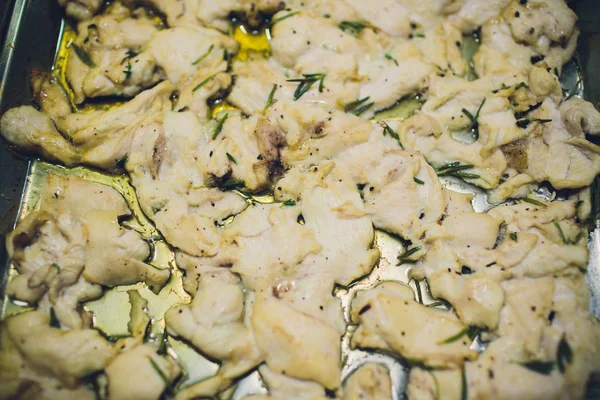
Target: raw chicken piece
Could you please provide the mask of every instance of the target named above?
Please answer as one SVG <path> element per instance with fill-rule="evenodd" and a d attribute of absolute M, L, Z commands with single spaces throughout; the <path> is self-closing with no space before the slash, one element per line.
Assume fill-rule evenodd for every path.
<path fill-rule="evenodd" d="M 80 104 L 87 98 L 113 95 L 131 97 L 137 94 L 142 90 L 155 84 L 161 79 L 161 74 L 157 71 L 154 58 L 151 53 L 144 51 L 148 40 L 159 30 L 155 21 L 142 10 L 132 11 L 117 1 L 110 5 L 104 13 L 79 23 L 77 37 L 70 45 L 66 76 L 74 95 L 75 103 Z"/>
<path fill-rule="evenodd" d="M 244 400 L 325 400 L 328 398 L 324 388 L 320 385 L 314 382 L 301 380 L 273 372 L 267 366 L 263 365 L 259 369 L 262 378 L 268 388 L 268 395 L 255 395 L 244 397 Z"/>
<path fill-rule="evenodd" d="M 228 387 L 234 379 L 247 372 L 263 361 L 255 340 L 255 335 L 249 326 L 250 322 L 245 314 L 246 303 L 244 292 L 237 277 L 226 269 L 197 266 L 203 275 L 199 276 L 198 290 L 190 305 L 175 305 L 165 315 L 168 331 L 187 340 L 209 357 L 221 361 L 221 366 L 216 376 L 184 388 L 177 394 L 178 398 L 187 398 L 212 396 Z"/>
<path fill-rule="evenodd" d="M 459 28 L 464 33 L 470 33 L 476 30 L 481 26 L 489 19 L 498 15 L 510 4 L 512 0 L 465 0 L 461 1 L 454 1 L 455 9 L 451 10 L 449 21 Z"/>
<path fill-rule="evenodd" d="M 383 400 L 392 400 L 392 386 L 389 371 L 386 367 L 380 364 L 370 363 L 365 363 L 352 372 L 350 376 L 345 381 L 343 385 L 343 394 L 342 398 L 345 400 L 358 400 L 362 399 Z"/>
<path fill-rule="evenodd" d="M 73 18 L 79 21 L 90 19 L 98 12 L 104 3 L 102 0 L 58 0 L 59 5 L 65 8 L 65 11 L 68 16 Z"/>
<path fill-rule="evenodd" d="M 410 287 L 397 282 L 383 282 L 373 289 L 359 292 L 352 302 L 351 320 L 359 325 L 352 338 L 351 344 L 353 348 L 357 347 L 395 352 L 407 360 L 418 361 L 432 367 L 446 367 L 461 366 L 465 361 L 475 359 L 477 353 L 469 348 L 471 341 L 464 326 L 453 313 L 426 307 L 414 301 L 414 293 Z"/>

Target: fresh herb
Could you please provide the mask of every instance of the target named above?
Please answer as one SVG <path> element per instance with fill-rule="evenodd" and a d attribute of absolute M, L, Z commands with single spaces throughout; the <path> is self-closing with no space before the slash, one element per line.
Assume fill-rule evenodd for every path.
<path fill-rule="evenodd" d="M 522 88 L 529 88 L 528 84 L 524 83 L 526 82 L 522 82 L 520 83 L 516 86 L 515 86 L 514 90 L 516 91 Z"/>
<path fill-rule="evenodd" d="M 461 372 L 461 400 L 467 400 L 468 398 L 468 386 L 467 382 L 465 365 L 463 363 L 463 366 Z"/>
<path fill-rule="evenodd" d="M 510 232 L 510 237 L 513 241 L 517 242 L 518 240 L 518 236 L 516 232 L 512 232 L 511 234 Z"/>
<path fill-rule="evenodd" d="M 509 86 L 508 86 L 503 83 L 502 83 L 500 88 L 496 89 L 491 91 L 492 93 L 497 94 L 499 91 L 508 89 L 511 87 Z"/>
<path fill-rule="evenodd" d="M 344 105 L 344 111 L 349 112 L 355 115 L 359 115 L 374 105 L 374 102 L 367 102 L 370 98 L 368 95 L 367 97 L 360 99 L 354 101 Z"/>
<path fill-rule="evenodd" d="M 413 178 L 413 179 L 415 183 L 416 183 L 420 185 L 424 185 L 425 182 L 421 180 L 416 177 Z"/>
<path fill-rule="evenodd" d="M 295 15 L 299 14 L 299 11 L 294 11 L 272 20 L 272 24 L 274 24 L 281 21 L 291 17 Z"/>
<path fill-rule="evenodd" d="M 192 92 L 194 92 L 198 90 L 204 86 L 207 82 L 213 79 L 216 75 L 216 73 L 211 75 L 198 84 L 197 86 L 192 89 Z"/>
<path fill-rule="evenodd" d="M 531 361 L 518 364 L 530 370 L 540 374 L 546 375 L 550 375 L 554 367 L 554 362 L 550 361 Z"/>
<path fill-rule="evenodd" d="M 131 59 L 138 55 L 139 54 L 131 50 L 129 50 L 126 52 L 126 56 L 122 59 L 121 63 L 128 59 Z"/>
<path fill-rule="evenodd" d="M 425 38 L 425 34 L 420 32 L 416 32 L 418 33 L 414 33 L 413 36 L 414 37 Z"/>
<path fill-rule="evenodd" d="M 364 23 L 358 22 L 346 21 L 342 21 L 338 26 L 341 30 L 354 36 L 358 36 L 366 26 Z"/>
<path fill-rule="evenodd" d="M 60 329 L 61 327 L 61 325 L 59 320 L 56 315 L 55 311 L 53 307 L 50 307 L 49 312 L 50 321 L 50 325 L 51 327 Z"/>
<path fill-rule="evenodd" d="M 582 200 L 578 200 L 575 205 L 575 208 L 578 209 L 583 205 L 584 201 Z"/>
<path fill-rule="evenodd" d="M 221 188 L 225 190 L 229 190 L 236 189 L 244 187 L 245 184 L 243 180 L 231 180 L 227 182 L 225 182 L 222 186 L 221 184 Z"/>
<path fill-rule="evenodd" d="M 157 350 L 157 353 L 160 354 L 166 354 L 168 343 L 168 336 L 165 328 L 162 333 L 161 336 L 160 340 L 160 344 Z"/>
<path fill-rule="evenodd" d="M 383 134 L 385 137 L 388 133 L 392 138 L 396 139 L 401 148 L 404 149 L 404 148 L 400 140 L 399 136 L 396 131 L 391 128 L 386 122 L 383 122 L 384 125 Z"/>
<path fill-rule="evenodd" d="M 331 16 L 330 14 L 326 13 L 324 15 L 323 13 L 323 18 L 329 19 Z"/>
<path fill-rule="evenodd" d="M 71 46 L 72 46 L 77 56 L 83 63 L 92 68 L 95 68 L 96 66 L 91 57 L 88 53 L 77 45 L 73 43 Z"/>
<path fill-rule="evenodd" d="M 297 101 L 303 95 L 317 82 L 319 82 L 319 92 L 323 92 L 324 86 L 324 79 L 327 75 L 324 73 L 315 73 L 313 74 L 303 74 L 303 78 L 288 79 L 287 82 L 298 82 L 299 84 L 294 93 L 294 100 Z"/>
<path fill-rule="evenodd" d="M 417 296 L 417 301 L 421 304 L 423 304 L 423 299 L 419 280 L 415 280 L 415 285 Z"/>
<path fill-rule="evenodd" d="M 438 176 L 453 176 L 465 179 L 478 179 L 479 175 L 464 172 L 462 171 L 468 170 L 473 168 L 475 166 L 472 164 L 468 164 L 462 165 L 458 162 L 452 162 L 441 167 L 436 170 Z"/>
<path fill-rule="evenodd" d="M 147 357 L 151 365 L 156 372 L 160 377 L 165 385 L 165 386 L 169 386 L 169 381 L 168 377 L 165 373 L 155 361 L 151 357 Z"/>
<path fill-rule="evenodd" d="M 402 253 L 398 255 L 397 260 L 398 258 L 398 264 L 396 265 L 400 265 L 404 262 L 409 261 L 408 258 L 409 258 L 416 253 L 422 249 L 419 246 L 408 249 L 407 249 Z"/>
<path fill-rule="evenodd" d="M 127 80 L 131 78 L 132 72 L 132 67 L 131 62 L 128 62 L 128 63 L 124 71 L 123 72 L 125 75 L 125 79 Z"/>
<path fill-rule="evenodd" d="M 385 58 L 392 61 L 397 65 L 395 66 L 399 66 L 399 64 L 397 60 L 389 53 L 385 53 Z"/>
<path fill-rule="evenodd" d="M 517 120 L 516 124 L 518 128 L 525 129 L 530 123 L 534 122 L 538 122 L 543 124 L 545 123 L 552 122 L 552 119 L 536 119 L 538 118 L 531 119 L 525 118 L 523 119 Z"/>
<path fill-rule="evenodd" d="M 277 89 L 277 84 L 274 84 L 269 94 L 266 105 L 263 110 L 264 113 L 273 103 L 273 101 L 274 95 Z"/>
<path fill-rule="evenodd" d="M 212 139 L 215 140 L 221 132 L 223 128 L 223 126 L 225 122 L 228 117 L 228 113 L 225 113 L 225 114 L 221 119 L 217 120 L 217 123 L 214 129 Z"/>
<path fill-rule="evenodd" d="M 570 91 L 568 95 L 564 100 L 565 102 L 569 100 L 574 96 L 576 91 L 580 84 L 581 84 L 582 80 L 583 79 L 579 78 L 572 89 Z"/>
<path fill-rule="evenodd" d="M 476 327 L 465 327 L 464 329 L 460 331 L 456 334 L 445 339 L 437 343 L 438 345 L 449 344 L 457 341 L 463 337 L 463 336 L 467 335 L 472 342 L 481 331 L 481 329 Z"/>
<path fill-rule="evenodd" d="M 546 207 L 546 204 L 543 203 L 537 200 L 527 197 L 526 197 L 522 199 L 522 201 L 538 206 L 542 207 Z"/>
<path fill-rule="evenodd" d="M 193 60 L 192 65 L 196 65 L 198 64 L 211 54 L 212 51 L 214 47 L 214 44 L 211 44 L 206 52 L 194 61 Z"/>
<path fill-rule="evenodd" d="M 557 361 L 557 365 L 560 372 L 564 374 L 567 364 L 571 364 L 573 360 L 573 353 L 571 348 L 567 341 L 565 336 L 563 335 L 558 345 L 557 350 L 557 355 L 556 357 Z"/>
<path fill-rule="evenodd" d="M 236 165 L 237 165 L 237 161 L 236 160 L 231 154 L 227 152 L 226 155 L 228 159 Z"/>
<path fill-rule="evenodd" d="M 563 231 L 561 226 L 558 220 L 554 220 L 554 224 L 557 229 L 564 244 L 569 244 L 570 242 L 567 238 Z"/>
<path fill-rule="evenodd" d="M 283 207 L 289 207 L 297 205 L 295 204 L 297 203 L 293 200 L 292 200 L 288 199 L 290 200 L 285 200 L 282 204 Z"/>
<path fill-rule="evenodd" d="M 61 270 L 59 265 L 55 263 L 52 263 L 51 266 L 52 267 L 55 269 L 57 273 L 60 273 Z"/>
<path fill-rule="evenodd" d="M 471 124 L 469 128 L 475 139 L 476 141 L 479 137 L 479 126 L 478 119 L 481 111 L 486 101 L 486 100 L 485 96 L 482 101 L 477 110 L 476 114 L 474 115 L 464 108 L 460 111 L 464 114 L 471 120 Z"/>

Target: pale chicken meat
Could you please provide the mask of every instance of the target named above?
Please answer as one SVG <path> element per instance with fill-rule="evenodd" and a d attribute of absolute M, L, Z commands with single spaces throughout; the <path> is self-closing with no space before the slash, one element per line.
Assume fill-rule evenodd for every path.
<path fill-rule="evenodd" d="M 346 400 L 372 399 L 375 400 L 392 400 L 392 385 L 389 370 L 384 366 L 380 364 L 370 363 L 365 363 L 354 371 L 351 374 L 345 381 L 343 385 L 344 394 L 342 398 Z"/>
<path fill-rule="evenodd" d="M 149 248 L 138 233 L 124 229 L 118 222 L 118 218 L 131 213 L 121 195 L 112 188 L 73 177 L 69 178 L 50 175 L 43 190 L 40 209 L 23 220 L 7 238 L 7 250 L 13 259 L 20 274 L 9 286 L 8 292 L 17 299 L 34 303 L 46 295 L 48 300 L 41 303 L 42 307 L 54 310 L 59 321 L 72 328 L 81 328 L 85 321 L 76 311 L 80 302 L 97 298 L 103 294 L 99 285 L 114 286 L 145 281 L 152 289 L 158 291 L 166 282 L 170 275 L 169 271 L 157 269 L 143 262 L 149 256 Z"/>
<path fill-rule="evenodd" d="M 324 400 L 328 398 L 325 390 L 322 386 L 315 382 L 297 379 L 271 371 L 267 366 L 263 365 L 259 369 L 262 378 L 265 384 L 268 388 L 268 394 L 264 395 L 253 395 L 244 397 L 244 400 Z"/>
<path fill-rule="evenodd" d="M 115 95 L 119 96 L 132 97 L 142 90 L 155 84 L 162 78 L 156 67 L 156 62 L 151 53 L 145 51 L 147 42 L 159 29 L 157 22 L 147 15 L 146 11 L 141 9 L 132 11 L 118 2 L 110 5 L 105 12 L 78 24 L 78 35 L 70 45 L 66 70 L 66 77 L 73 92 L 75 103 L 80 104 L 87 98 Z"/>
<path fill-rule="evenodd" d="M 174 306 L 165 315 L 168 330 L 172 333 L 187 340 L 204 353 L 221 362 L 221 366 L 216 376 L 187 387 L 178 393 L 178 398 L 188 398 L 212 396 L 228 387 L 234 379 L 260 364 L 263 360 L 253 332 L 245 315 L 245 295 L 238 278 L 224 268 L 216 268 L 204 267 L 198 286 L 198 291 L 191 304 Z"/>
<path fill-rule="evenodd" d="M 510 4 L 512 0 L 466 0 L 462 1 L 454 1 L 454 7 L 449 17 L 449 21 L 460 29 L 464 33 L 470 33 L 476 30 L 481 26 L 489 19 L 498 15 Z"/>
<path fill-rule="evenodd" d="M 446 367 L 461 366 L 465 361 L 477 358 L 477 352 L 469 348 L 471 341 L 464 326 L 453 313 L 427 307 L 414 301 L 414 293 L 411 288 L 400 282 L 383 282 L 373 289 L 358 293 L 353 301 L 351 314 L 353 322 L 357 323 L 358 327 L 352 338 L 352 347 L 357 347 L 396 352 L 407 360 L 417 361 L 431 367 Z"/>
<path fill-rule="evenodd" d="M 0 352 L 1 368 L 3 372 L 1 377 L 2 387 L 8 389 L 5 398 L 11 398 L 10 389 L 14 390 L 12 394 L 18 393 L 19 388 L 27 390 L 28 386 L 38 385 L 42 392 L 53 382 L 59 396 L 61 387 L 67 391 L 74 390 L 73 394 L 80 393 L 85 397 L 85 390 L 77 390 L 85 377 L 95 372 L 103 370 L 116 354 L 116 349 L 96 330 L 90 329 L 66 331 L 50 326 L 51 316 L 40 311 L 30 311 L 5 319 L 2 328 L 2 345 Z"/>
<path fill-rule="evenodd" d="M 58 0 L 59 5 L 63 7 L 67 15 L 79 21 L 87 20 L 92 18 L 101 8 L 104 3 L 100 0 Z"/>

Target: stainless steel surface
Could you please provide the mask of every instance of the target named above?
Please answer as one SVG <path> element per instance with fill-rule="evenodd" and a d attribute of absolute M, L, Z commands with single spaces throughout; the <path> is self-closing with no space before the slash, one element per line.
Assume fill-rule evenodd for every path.
<path fill-rule="evenodd" d="M 5 39 L 0 59 L 0 113 L 13 106 L 33 102 L 28 80 L 33 67 L 49 71 L 54 63 L 55 48 L 61 32 L 62 13 L 55 0 L 17 0 L 8 6 L 9 17 L 4 18 Z M 4 234 L 13 229 L 18 217 L 27 209 L 28 191 L 34 179 L 40 179 L 39 170 L 45 168 L 43 164 L 33 164 L 26 159 L 9 150 L 4 144 L 0 144 L 0 233 Z M 581 0 L 570 3 L 580 16 L 581 35 L 580 42 L 580 59 L 585 79 L 583 83 L 585 97 L 598 105 L 600 100 L 600 0 Z M 407 269 L 395 267 L 394 262 L 400 248 L 397 242 L 384 233 L 378 232 L 377 242 L 382 251 L 382 259 L 372 275 L 351 288 L 338 290 L 337 294 L 346 308 L 357 290 L 370 287 L 378 279 L 395 279 L 408 282 Z M 385 363 L 391 370 L 397 400 L 401 399 L 407 370 L 398 361 L 391 357 L 359 351 L 348 351 L 348 338 L 345 337 L 342 344 L 346 350 L 348 357 L 342 373 L 346 376 L 367 360 Z M 589 267 L 588 280 L 592 294 L 590 305 L 593 315 L 600 318 L 600 230 L 596 229 L 590 236 L 591 257 Z M 231 394 L 231 399 L 237 399 L 248 393 L 262 391 L 259 375 L 255 372 L 243 380 Z M 447 185 L 458 191 L 475 193 L 474 205 L 479 212 L 488 208 L 484 193 L 467 185 L 450 179 L 446 181 Z M 10 266 L 4 245 L 0 243 L 0 313 L 5 309 L 4 292 Z M 571 88 L 578 80 L 576 68 L 574 63 L 567 68 L 563 81 L 566 88 Z M 206 362 L 206 367 L 197 373 L 196 378 L 201 377 L 209 370 L 214 373 L 215 365 L 199 356 L 195 362 L 199 365 Z M 173 351 L 179 355 L 186 351 L 183 344 L 170 341 Z M 108 294 L 114 297 L 121 296 L 116 289 Z M 163 325 L 157 320 L 155 328 L 160 329 Z M 103 314 L 99 311 L 100 320 Z M 51 171 L 61 171 L 55 168 Z"/>

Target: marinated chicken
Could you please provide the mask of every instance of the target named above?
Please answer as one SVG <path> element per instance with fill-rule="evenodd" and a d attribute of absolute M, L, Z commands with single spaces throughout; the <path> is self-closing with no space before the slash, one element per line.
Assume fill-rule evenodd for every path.
<path fill-rule="evenodd" d="M 587 249 L 589 228 L 595 226 L 600 150 L 591 137 L 600 135 L 600 111 L 581 97 L 582 82 L 564 90 L 563 66 L 573 58 L 579 34 L 576 15 L 564 0 L 382 0 L 375 2 L 352 0 L 124 0 L 105 4 L 94 0 L 57 0 L 74 25 L 61 49 L 66 58 L 55 71 L 32 70 L 31 87 L 35 103 L 9 109 L 0 117 L 0 133 L 13 148 L 68 167 L 48 176 L 36 203 L 7 236 L 7 249 L 14 268 L 6 288 L 9 315 L 0 324 L 0 399 L 148 399 L 240 398 L 257 400 L 398 399 L 404 392 L 408 399 L 584 399 L 589 378 L 600 373 L 600 323 L 591 315 L 585 275 L 592 250 Z M 91 302 L 126 295 L 129 311 L 127 330 L 123 335 L 108 336 Z M 82 166 L 127 176 L 131 191 L 105 177 L 80 179 Z M 200 378 L 180 351 L 183 346 L 214 368 Z"/>

